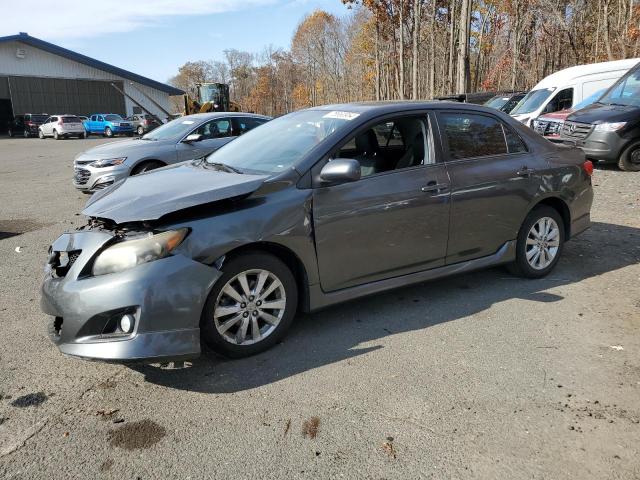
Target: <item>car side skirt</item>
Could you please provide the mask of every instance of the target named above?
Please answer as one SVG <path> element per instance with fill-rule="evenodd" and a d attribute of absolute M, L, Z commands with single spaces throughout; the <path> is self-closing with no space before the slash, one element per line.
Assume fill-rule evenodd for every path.
<path fill-rule="evenodd" d="M 494 254 L 476 259 L 400 276 L 373 282 L 328 293 L 322 291 L 320 284 L 309 285 L 310 310 L 315 311 L 332 305 L 389 290 L 444 277 L 468 272 L 514 261 L 516 253 L 516 240 L 510 240 L 503 244 Z"/>

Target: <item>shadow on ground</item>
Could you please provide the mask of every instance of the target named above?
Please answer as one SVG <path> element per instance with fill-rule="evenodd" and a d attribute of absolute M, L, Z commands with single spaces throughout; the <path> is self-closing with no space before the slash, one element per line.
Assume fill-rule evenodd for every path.
<path fill-rule="evenodd" d="M 605 223 L 594 223 L 590 230 L 566 244 L 563 256 L 556 269 L 548 277 L 537 280 L 522 279 L 511 276 L 501 267 L 419 284 L 339 305 L 313 314 L 299 316 L 282 343 L 259 355 L 241 360 L 223 360 L 208 352 L 185 368 L 167 369 L 154 365 L 138 365 L 130 367 L 145 375 L 146 381 L 171 388 L 208 393 L 236 392 L 268 384 L 316 368 L 365 354 L 382 346 L 359 347 L 362 343 L 375 341 L 389 335 L 421 330 L 437 324 L 452 321 L 469 316 L 490 308 L 494 304 L 515 298 L 544 303 L 558 302 L 565 298 L 545 291 L 556 287 L 574 283 L 640 262 L 640 229 Z"/>

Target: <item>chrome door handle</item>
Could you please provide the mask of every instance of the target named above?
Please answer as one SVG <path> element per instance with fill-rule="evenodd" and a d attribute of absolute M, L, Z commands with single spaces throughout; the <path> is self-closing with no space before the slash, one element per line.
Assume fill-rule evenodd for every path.
<path fill-rule="evenodd" d="M 438 184 L 434 182 L 430 182 L 427 184 L 428 185 L 421 188 L 421 191 L 427 193 L 436 193 L 446 189 L 449 187 L 449 184 Z"/>

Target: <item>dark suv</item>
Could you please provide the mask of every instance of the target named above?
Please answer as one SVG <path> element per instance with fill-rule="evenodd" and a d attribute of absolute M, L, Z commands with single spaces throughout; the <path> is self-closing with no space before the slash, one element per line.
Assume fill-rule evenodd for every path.
<path fill-rule="evenodd" d="M 640 171 L 640 63 L 611 86 L 598 101 L 568 116 L 561 130 L 561 140 L 579 147 L 583 150 L 588 158 L 604 163 L 616 163 L 622 171 Z"/>
<path fill-rule="evenodd" d="M 26 138 L 38 135 L 38 129 L 48 117 L 47 113 L 39 114 L 32 114 L 28 113 L 23 115 L 16 115 L 12 121 L 8 124 L 8 133 L 9 137 L 20 135 Z"/>

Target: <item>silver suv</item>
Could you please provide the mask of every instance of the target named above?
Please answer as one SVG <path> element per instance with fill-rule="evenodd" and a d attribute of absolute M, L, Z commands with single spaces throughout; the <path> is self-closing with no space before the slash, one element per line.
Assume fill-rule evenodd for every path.
<path fill-rule="evenodd" d="M 78 138 L 86 138 L 86 131 L 80 118 L 74 115 L 53 115 L 47 118 L 43 124 L 39 126 L 38 131 L 39 138 L 43 139 L 47 137 L 52 137 L 57 140 L 74 136 Z"/>
<path fill-rule="evenodd" d="M 102 189 L 124 178 L 168 165 L 188 160 L 204 157 L 240 135 L 268 121 L 269 117 L 254 114 L 225 112 L 227 113 L 205 113 L 181 117 L 165 124 L 140 138 L 111 142 L 93 148 L 77 156 L 74 161 L 74 187 L 87 193 Z"/>

